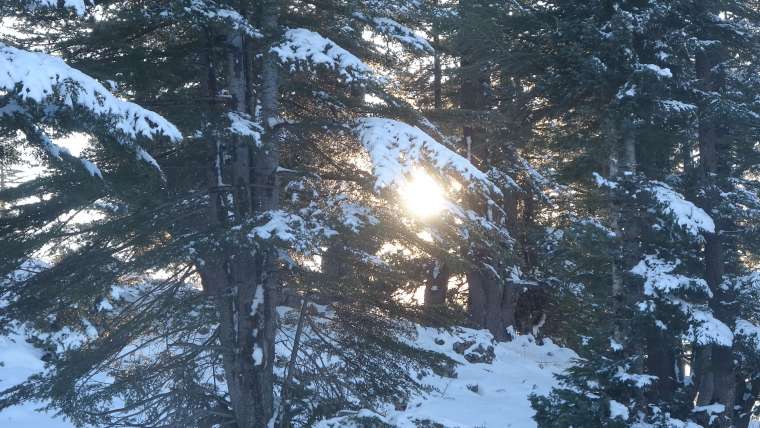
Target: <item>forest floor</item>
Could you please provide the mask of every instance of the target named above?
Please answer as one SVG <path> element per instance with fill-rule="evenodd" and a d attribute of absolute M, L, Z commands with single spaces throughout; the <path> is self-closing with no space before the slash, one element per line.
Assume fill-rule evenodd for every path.
<path fill-rule="evenodd" d="M 420 348 L 442 353 L 458 363 L 455 377 L 443 377 L 431 373 L 420 380 L 432 391 L 417 395 L 401 410 L 390 404 L 381 409 L 363 410 L 357 414 L 348 414 L 319 423 L 318 428 L 361 426 L 355 422 L 365 417 L 376 417 L 390 425 L 404 428 L 417 426 L 422 421 L 440 424 L 448 428 L 470 427 L 487 428 L 530 428 L 536 426 L 528 397 L 531 393 L 546 394 L 555 383 L 554 375 L 567 367 L 576 355 L 573 351 L 557 346 L 546 338 L 540 346 L 531 336 L 520 336 L 508 343 L 495 343 L 488 332 L 462 328 L 447 330 L 417 327 L 417 338 L 412 340 L 412 344 Z M 21 334 L 0 337 L 0 359 L 4 364 L 0 368 L 0 390 L 22 381 L 27 377 L 43 369 L 42 352 L 28 343 Z M 0 412 L 0 426 L 18 428 L 72 428 L 71 424 L 49 412 L 37 411 L 45 403 L 30 403 L 13 407 Z"/>

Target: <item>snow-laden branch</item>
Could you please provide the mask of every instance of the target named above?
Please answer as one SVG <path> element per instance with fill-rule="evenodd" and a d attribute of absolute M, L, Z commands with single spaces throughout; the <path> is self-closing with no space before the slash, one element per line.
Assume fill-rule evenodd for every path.
<path fill-rule="evenodd" d="M 334 71 L 344 78 L 347 82 L 370 79 L 373 74 L 372 69 L 358 58 L 332 41 L 312 31 L 301 28 L 290 29 L 285 32 L 283 42 L 271 48 L 271 52 L 278 56 L 283 63 L 290 65 L 293 72 L 299 66 L 308 69 L 321 66 Z"/>
<path fill-rule="evenodd" d="M 234 29 L 243 32 L 248 36 L 252 38 L 259 38 L 263 37 L 260 31 L 251 24 L 248 19 L 235 10 L 221 6 L 215 2 L 210 0 L 190 0 L 188 5 L 184 7 L 184 11 L 201 18 L 207 22 L 214 22 L 223 23 L 230 26 Z"/>
<path fill-rule="evenodd" d="M 672 217 L 678 225 L 692 236 L 699 236 L 701 232 L 711 233 L 715 233 L 715 225 L 711 217 L 703 210 L 684 198 L 684 196 L 674 190 L 666 184 L 658 181 L 651 181 L 645 190 L 652 194 L 659 204 L 664 213 Z"/>
<path fill-rule="evenodd" d="M 427 40 L 408 27 L 390 18 L 384 17 L 369 17 L 359 12 L 355 12 L 353 16 L 369 25 L 378 33 L 386 37 L 394 40 L 402 45 L 417 51 L 428 53 L 433 53 L 434 49 Z"/>
<path fill-rule="evenodd" d="M 752 345 L 757 352 L 760 352 L 760 327 L 749 321 L 742 319 L 737 319 L 735 324 L 734 333 L 735 337 L 745 340 L 748 344 Z"/>
<path fill-rule="evenodd" d="M 0 44 L 0 99 L 15 99 L 21 108 L 38 104 L 48 113 L 57 109 L 81 109 L 94 116 L 105 119 L 111 130 L 133 140 L 139 136 L 150 138 L 163 135 L 176 142 L 182 138 L 179 129 L 158 114 L 116 97 L 95 79 L 65 64 L 61 59 L 47 54 L 31 52 Z"/>
<path fill-rule="evenodd" d="M 466 159 L 438 142 L 418 128 L 399 121 L 383 118 L 363 118 L 358 120 L 354 129 L 371 160 L 373 172 L 376 178 L 375 186 L 377 190 L 390 186 L 403 184 L 404 176 L 424 162 L 444 173 L 454 173 L 464 179 L 467 184 L 498 193 L 498 188 L 491 182 L 486 174 L 478 169 Z"/>
<path fill-rule="evenodd" d="M 704 279 L 687 277 L 683 275 L 673 273 L 679 263 L 670 263 L 663 260 L 654 255 L 648 255 L 635 266 L 630 272 L 644 278 L 644 294 L 648 296 L 654 296 L 665 297 L 676 294 L 687 292 L 696 292 L 708 297 L 712 297 L 712 293 L 708 285 Z"/>
<path fill-rule="evenodd" d="M 55 160 L 63 162 L 68 162 L 81 167 L 90 175 L 94 177 L 103 178 L 101 172 L 97 166 L 89 160 L 77 157 L 71 154 L 69 150 L 56 144 L 39 128 L 28 123 L 22 130 L 28 141 L 37 146 L 50 156 Z"/>
<path fill-rule="evenodd" d="M 726 324 L 715 318 L 710 310 L 696 309 L 692 311 L 691 318 L 692 326 L 689 331 L 689 338 L 693 340 L 700 345 L 706 345 L 713 344 L 724 347 L 731 347 L 734 339 L 734 335 L 732 331 Z"/>

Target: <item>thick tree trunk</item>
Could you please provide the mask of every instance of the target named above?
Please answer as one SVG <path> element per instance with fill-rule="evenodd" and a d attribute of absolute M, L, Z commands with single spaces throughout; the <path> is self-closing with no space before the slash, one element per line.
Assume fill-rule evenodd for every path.
<path fill-rule="evenodd" d="M 275 253 L 265 245 L 259 245 L 254 253 L 249 246 L 238 247 L 233 244 L 206 256 L 199 269 L 205 290 L 212 296 L 219 318 L 218 332 L 224 373 L 235 424 L 239 428 L 265 427 L 273 417 L 274 351 L 276 320 L 276 306 L 278 299 L 277 267 Z M 223 230 L 233 224 L 237 224 L 278 208 L 278 185 L 276 177 L 279 136 L 267 128 L 263 150 L 240 138 L 213 142 L 213 155 L 209 174 L 210 220 L 214 229 Z M 226 39 L 227 87 L 232 99 L 231 106 L 234 111 L 251 115 L 256 110 L 252 104 L 251 84 L 254 80 L 251 53 L 246 36 L 240 31 L 230 31 Z M 275 58 L 264 54 L 261 75 L 261 121 L 267 125 L 278 116 L 279 77 Z M 275 0 L 264 2 L 260 14 L 263 29 L 271 42 L 277 36 L 279 3 Z M 215 99 L 216 84 L 209 54 L 209 80 L 204 86 L 210 92 L 209 99 Z M 243 0 L 239 12 L 244 16 L 249 15 Z M 226 217 L 230 208 L 234 213 L 234 221 L 230 222 Z M 228 194 L 232 196 L 232 206 L 225 206 Z"/>
<path fill-rule="evenodd" d="M 471 319 L 477 327 L 488 329 L 499 342 L 512 339 L 509 333 L 509 328 L 515 325 L 515 314 L 517 299 L 517 291 L 515 287 L 510 285 L 504 285 L 485 270 L 472 270 L 467 273 L 467 280 L 469 289 L 468 300 L 468 309 Z"/>
<path fill-rule="evenodd" d="M 675 349 L 667 339 L 667 335 L 661 330 L 654 325 L 647 330 L 647 349 L 646 372 L 657 377 L 657 388 L 652 389 L 653 395 L 667 401 L 672 398 L 676 390 L 678 383 L 678 376 L 676 372 L 676 354 Z"/>
<path fill-rule="evenodd" d="M 732 348 L 711 345 L 697 352 L 702 352 L 697 393 L 696 404 L 701 405 L 716 403 L 724 405 L 725 410 L 719 422 L 720 426 L 727 427 L 733 425 L 734 407 L 736 400 L 736 379 Z M 700 184 L 702 196 L 699 201 L 700 207 L 715 217 L 714 209 L 720 202 L 720 193 L 715 181 L 720 161 L 719 144 L 724 132 L 721 124 L 711 117 L 708 106 L 702 106 L 698 131 L 700 163 Z M 721 287 L 724 271 L 724 257 L 721 239 L 721 219 L 714 217 L 716 225 L 715 233 L 708 233 L 705 237 L 705 279 L 714 295 L 710 305 L 717 319 L 731 326 L 732 318 L 724 303 L 732 298 Z M 704 91 L 719 91 L 723 85 L 723 73 L 715 68 L 724 60 L 726 55 L 722 48 L 717 47 L 699 52 L 696 57 L 696 73 Z"/>
<path fill-rule="evenodd" d="M 515 310 L 518 292 L 514 285 L 496 276 L 492 270 L 504 271 L 500 267 L 501 261 L 493 261 L 486 252 L 476 248 L 470 255 L 473 267 L 466 273 L 468 285 L 468 311 L 472 322 L 479 328 L 487 328 L 497 340 L 509 340 L 508 328 L 515 325 Z M 469 48 L 464 48 L 461 58 L 461 68 L 460 105 L 462 109 L 473 111 L 485 111 L 488 107 L 488 93 L 490 86 L 490 76 L 484 65 L 487 62 L 480 58 L 476 58 Z M 463 129 L 464 142 L 467 148 L 467 156 L 471 161 L 482 169 L 487 169 L 489 164 L 489 144 L 486 130 L 466 125 Z M 489 208 L 481 201 L 471 201 L 471 208 L 489 217 Z M 465 47 L 476 29 L 467 27 L 460 30 L 461 41 Z M 473 4 L 469 2 L 460 2 L 460 13 L 464 16 L 468 15 Z M 515 195 L 506 195 L 505 205 L 506 211 L 510 211 L 515 202 Z M 514 222 L 516 216 L 508 215 L 507 222 Z"/>

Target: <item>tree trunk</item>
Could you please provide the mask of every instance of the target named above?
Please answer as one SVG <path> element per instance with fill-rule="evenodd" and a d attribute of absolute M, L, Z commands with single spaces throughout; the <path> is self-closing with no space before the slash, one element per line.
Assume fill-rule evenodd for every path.
<path fill-rule="evenodd" d="M 516 288 L 512 286 L 504 286 L 498 279 L 494 278 L 485 270 L 470 270 L 467 274 L 467 280 L 469 289 L 468 300 L 468 310 L 471 319 L 477 327 L 488 329 L 499 342 L 512 339 L 509 330 L 515 324 L 515 313 L 517 298 Z"/>
<path fill-rule="evenodd" d="M 434 50 L 433 65 L 433 84 L 434 106 L 435 109 L 442 109 L 442 69 L 440 57 L 440 51 L 439 47 L 440 43 L 438 19 L 435 15 L 432 27 L 433 31 L 433 46 Z M 437 10 L 438 4 L 438 0 L 434 0 L 434 15 Z"/>
<path fill-rule="evenodd" d="M 504 273 L 502 260 L 493 261 L 485 249 L 472 249 L 469 255 L 473 266 L 466 274 L 468 285 L 468 312 L 471 320 L 478 328 L 487 328 L 497 340 L 509 340 L 508 328 L 514 326 L 517 291 L 513 284 L 506 282 L 495 274 L 492 269 Z M 488 61 L 478 57 L 470 48 L 464 47 L 461 52 L 460 91 L 460 108 L 472 111 L 485 111 L 488 107 L 488 94 L 492 78 L 485 66 Z M 463 129 L 463 136 L 468 158 L 483 170 L 489 167 L 489 144 L 486 130 L 466 125 Z M 467 46 L 467 41 L 472 39 L 476 30 L 466 25 L 460 29 L 460 41 L 462 46 Z M 479 200 L 470 202 L 471 209 L 490 217 L 489 207 Z M 460 14 L 464 17 L 471 13 L 472 2 L 460 2 Z M 514 201 L 514 195 L 505 195 L 505 205 L 508 212 Z M 515 217 L 509 216 L 508 221 L 514 221 Z"/>
<path fill-rule="evenodd" d="M 671 400 L 676 390 L 678 383 L 678 376 L 676 372 L 676 353 L 673 344 L 667 340 L 667 335 L 661 330 L 655 326 L 650 326 L 647 330 L 647 349 L 646 372 L 657 377 L 657 388 L 652 388 L 653 395 L 661 398 L 665 401 Z"/>
<path fill-rule="evenodd" d="M 703 349 L 708 355 L 699 367 L 705 371 L 699 374 L 700 380 L 697 391 L 696 404 L 701 405 L 717 403 L 726 406 L 718 425 L 726 427 L 733 425 L 736 385 L 736 379 L 732 348 L 710 345 L 709 350 Z M 702 196 L 698 202 L 703 209 L 711 215 L 715 216 L 714 208 L 720 203 L 721 196 L 715 180 L 720 162 L 719 143 L 725 132 L 721 124 L 711 117 L 708 106 L 701 105 L 698 130 L 700 165 L 700 184 Z M 705 237 L 705 279 L 714 295 L 710 303 L 716 318 L 731 327 L 732 322 L 730 312 L 723 302 L 730 301 L 731 297 L 721 287 L 724 270 L 724 257 L 721 239 L 721 219 L 713 216 L 716 226 L 715 233 L 707 233 Z M 701 50 L 696 57 L 696 73 L 704 91 L 719 91 L 723 85 L 722 72 L 716 68 L 727 57 L 723 48 L 717 47 Z"/>
<path fill-rule="evenodd" d="M 274 350 L 278 288 L 275 252 L 264 244 L 258 245 L 254 253 L 250 247 L 232 244 L 204 257 L 204 262 L 199 268 L 204 288 L 212 297 L 219 317 L 218 331 L 222 361 L 231 406 L 237 428 L 266 427 L 273 415 Z M 278 184 L 276 178 L 279 136 L 267 129 L 263 150 L 240 138 L 213 142 L 213 157 L 209 174 L 210 220 L 214 229 L 229 230 L 230 223 L 226 217 L 230 207 L 234 213 L 234 225 L 278 208 Z M 232 98 L 231 108 L 235 111 L 250 115 L 255 111 L 250 90 L 253 77 L 251 50 L 246 37 L 241 31 L 231 30 L 226 39 L 227 55 L 227 87 Z M 263 56 L 261 79 L 261 120 L 265 125 L 278 116 L 279 77 L 275 59 L 268 53 Z M 270 43 L 277 38 L 279 5 L 277 1 L 266 1 L 262 6 L 260 14 L 263 29 Z M 209 81 L 204 86 L 210 93 L 208 97 L 214 101 L 216 84 L 209 54 Z M 225 192 L 231 193 L 232 207 L 225 206 Z M 241 2 L 240 13 L 247 17 L 246 2 Z M 230 158 L 228 171 L 224 171 L 226 158 Z"/>
<path fill-rule="evenodd" d="M 434 260 L 427 279 L 424 296 L 424 306 L 426 310 L 433 310 L 446 305 L 446 296 L 448 289 L 448 282 L 450 278 L 450 273 L 447 264 L 439 260 Z"/>

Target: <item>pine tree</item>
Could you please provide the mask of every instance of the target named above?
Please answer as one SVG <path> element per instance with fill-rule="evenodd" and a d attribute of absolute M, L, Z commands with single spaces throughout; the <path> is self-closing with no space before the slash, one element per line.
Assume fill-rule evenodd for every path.
<path fill-rule="evenodd" d="M 374 41 L 354 37 L 365 29 L 411 41 L 401 24 L 413 11 L 403 2 L 328 3 L 319 8 L 295 8 L 283 2 L 197 2 L 141 3 L 116 1 L 97 5 L 98 18 L 73 22 L 52 19 L 45 23 L 65 59 L 101 78 L 114 80 L 115 90 L 163 113 L 181 128 L 186 138 L 178 145 L 151 144 L 135 152 L 144 159 L 154 152 L 162 174 L 136 178 L 133 167 L 108 146 L 94 146 L 86 152 L 96 162 L 106 185 L 88 194 L 80 186 L 67 207 L 44 200 L 30 206 L 4 229 L 4 243 L 15 239 L 18 256 L 3 258 L 9 272 L 37 251 L 55 244 L 51 266 L 32 276 L 3 285 L 10 304 L 2 309 L 6 326 L 23 326 L 39 345 L 49 350 L 50 370 L 3 394 L 5 406 L 27 399 L 45 399 L 78 424 L 159 426 L 195 423 L 264 426 L 269 423 L 306 425 L 337 410 L 392 398 L 401 401 L 417 383 L 402 370 L 438 363 L 401 342 L 417 309 L 403 304 L 392 296 L 424 279 L 411 268 L 415 260 L 376 255 L 387 241 L 429 256 L 446 252 L 444 243 L 469 239 L 486 241 L 503 227 L 453 204 L 443 215 L 431 241 L 417 235 L 418 221 L 398 214 L 401 201 L 397 189 L 417 167 L 444 182 L 452 178 L 463 185 L 459 193 L 498 194 L 499 190 L 484 173 L 430 136 L 437 134 L 409 105 L 393 97 L 368 64 L 382 66 L 383 55 Z M 283 295 L 329 303 L 334 318 L 310 322 L 292 381 L 288 403 L 277 401 L 286 366 L 274 343 L 279 321 Z M 57 219 L 69 209 L 99 210 L 103 217 L 72 226 Z M 73 184 L 59 176 L 48 184 L 50 193 L 63 196 Z M 329 355 L 339 363 L 312 363 L 311 358 Z M 53 221 L 58 223 L 45 234 L 30 233 Z M 322 256 L 323 269 L 312 268 L 316 256 Z M 46 216 L 25 215 L 33 210 L 46 211 Z M 23 196 L 14 192 L 10 203 Z"/>

